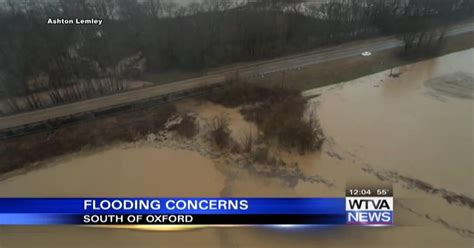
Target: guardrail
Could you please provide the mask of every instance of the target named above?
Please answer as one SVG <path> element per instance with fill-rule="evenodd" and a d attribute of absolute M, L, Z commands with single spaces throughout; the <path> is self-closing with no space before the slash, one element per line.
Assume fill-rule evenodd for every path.
<path fill-rule="evenodd" d="M 45 132 L 51 132 L 57 129 L 76 125 L 115 115 L 119 113 L 124 113 L 151 108 L 166 104 L 186 98 L 191 97 L 203 96 L 222 86 L 220 85 L 214 85 L 205 87 L 162 95 L 130 103 L 126 103 L 92 111 L 84 112 L 72 115 L 64 116 L 35 123 L 28 124 L 21 126 L 0 130 L 0 140 L 6 140 L 23 136 L 28 135 Z"/>

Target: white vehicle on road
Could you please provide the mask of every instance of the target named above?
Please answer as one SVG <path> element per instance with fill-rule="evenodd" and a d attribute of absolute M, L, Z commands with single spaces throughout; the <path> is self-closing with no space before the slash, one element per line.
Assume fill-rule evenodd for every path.
<path fill-rule="evenodd" d="M 371 55 L 373 54 L 369 51 L 365 51 L 360 54 L 364 57 L 372 56 Z"/>

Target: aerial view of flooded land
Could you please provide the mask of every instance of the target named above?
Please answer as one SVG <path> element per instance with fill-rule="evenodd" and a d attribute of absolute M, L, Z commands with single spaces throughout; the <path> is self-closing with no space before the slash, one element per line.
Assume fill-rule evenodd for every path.
<path fill-rule="evenodd" d="M 280 1 L 276 4 L 265 1 L 245 1 L 226 4 L 222 1 L 200 1 L 179 6 L 172 4 L 156 6 L 160 1 L 123 1 L 109 14 L 110 22 L 128 20 L 121 31 L 106 25 L 91 33 L 89 29 L 69 30 L 63 25 L 44 36 L 28 31 L 36 43 L 19 47 L 1 37 L 0 104 L 0 197 L 344 197 L 346 185 L 355 182 L 394 185 L 395 226 L 386 227 L 251 227 L 115 226 L 93 227 L 69 226 L 0 226 L 0 247 L 394 247 L 472 247 L 474 238 L 473 210 L 474 126 L 474 31 L 472 2 L 459 0 L 450 8 L 460 17 L 439 28 L 435 14 L 426 23 L 405 13 L 396 18 L 401 30 L 391 27 L 381 15 L 384 5 L 355 5 L 357 1 L 317 1 L 316 6 L 299 1 Z M 377 26 L 370 20 L 345 22 L 336 9 L 367 11 L 377 17 Z M 44 43 L 49 37 L 68 31 L 81 41 L 72 46 Z M 412 1 L 391 1 L 404 7 L 441 10 L 447 7 Z M 0 12 L 0 24 L 23 15 L 9 2 L 10 10 Z M 129 20 L 141 20 L 146 35 L 134 31 L 126 38 L 119 35 L 139 26 Z M 134 12 L 122 12 L 132 6 L 144 7 L 143 20 Z M 232 25 L 240 22 L 240 31 L 218 30 Z M 12 37 L 26 34 L 13 28 L 6 31 Z M 167 35 L 154 36 L 146 24 Z M 13 53 L 22 54 L 28 61 L 14 59 Z M 209 23 L 215 24 L 212 32 L 203 31 Z M 193 31 L 183 36 L 182 31 L 193 26 Z M 404 26 L 406 21 L 425 24 Z M 312 29 L 325 34 L 311 36 Z M 19 53 L 27 48 L 38 53 Z M 55 54 L 55 48 L 68 52 Z M 269 38 L 258 35 L 269 31 Z M 146 12 L 154 8 L 160 12 Z"/>
<path fill-rule="evenodd" d="M 210 228 L 171 233 L 150 232 L 154 227 L 129 227 L 122 230 L 109 230 L 77 227 L 45 228 L 2 227 L 2 244 L 22 247 L 37 244 L 49 244 L 53 239 L 55 245 L 88 245 L 126 247 L 135 244 L 161 243 L 187 245 L 199 242 L 207 247 L 232 246 L 290 246 L 298 239 L 298 245 L 312 247 L 315 243 L 345 247 L 356 241 L 361 244 L 400 247 L 408 243 L 417 247 L 435 245 L 428 242 L 436 240 L 436 245 L 459 247 L 469 247 L 473 237 L 472 220 L 473 197 L 472 193 L 473 101 L 473 84 L 474 50 L 470 49 L 429 60 L 396 68 L 398 77 L 390 77 L 390 71 L 385 71 L 351 81 L 303 92 L 308 100 L 306 112 L 319 120 L 326 139 L 320 151 L 302 154 L 278 149 L 268 151 L 266 155 L 256 154 L 260 151 L 257 126 L 241 116 L 242 107 L 229 108 L 204 99 L 183 100 L 175 104 L 179 114 L 172 117 L 164 129 L 131 143 L 121 143 L 62 156 L 42 163 L 41 169 L 16 173 L 2 180 L 0 190 L 1 196 L 44 197 L 81 196 L 220 196 L 224 197 L 271 196 L 279 197 L 286 196 L 342 196 L 346 182 L 354 180 L 393 183 L 398 201 L 396 205 L 398 226 L 392 228 L 372 229 L 341 229 L 332 234 L 337 238 L 326 236 L 329 230 L 318 230 L 314 236 L 311 230 L 281 234 L 281 230 L 238 228 L 214 229 Z M 230 139 L 244 148 L 244 138 L 253 132 L 255 144 L 250 153 L 229 148 L 223 151 L 211 144 L 208 135 L 209 123 L 221 117 L 227 120 Z M 183 138 L 174 127 L 188 115 L 194 117 L 198 128 L 193 139 Z M 112 238 L 104 242 L 103 234 Z M 389 246 L 386 242 L 387 238 L 394 241 Z"/>

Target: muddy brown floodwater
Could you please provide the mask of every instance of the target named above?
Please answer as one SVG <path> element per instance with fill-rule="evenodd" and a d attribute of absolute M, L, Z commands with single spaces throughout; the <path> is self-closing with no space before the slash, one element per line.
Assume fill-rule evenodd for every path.
<path fill-rule="evenodd" d="M 302 156 L 281 151 L 277 154 L 289 164 L 295 164 L 302 173 L 294 175 L 284 170 L 267 173 L 247 169 L 231 156 L 220 157 L 208 151 L 203 142 L 169 139 L 165 141 L 143 141 L 133 144 L 121 144 L 95 151 L 87 151 L 62 157 L 48 163 L 47 167 L 10 177 L 0 182 L 0 196 L 70 197 L 75 196 L 243 196 L 343 196 L 346 182 L 355 181 L 376 182 L 385 181 L 393 184 L 397 201 L 395 205 L 396 226 L 388 228 L 234 228 L 206 228 L 175 232 L 163 232 L 145 228 L 125 229 L 70 227 L 0 227 L 0 247 L 267 247 L 472 247 L 474 237 L 472 187 L 474 119 L 472 92 L 472 76 L 474 49 L 395 69 L 399 77 L 390 77 L 388 71 L 375 74 L 349 82 L 304 92 L 308 96 L 321 93 L 320 97 L 311 99 L 308 114 L 316 111 L 328 139 L 321 152 Z M 178 110 L 193 111 L 202 119 L 209 120 L 214 116 L 226 115 L 229 120 L 233 138 L 238 140 L 240 130 L 251 127 L 238 113 L 238 109 L 228 109 L 205 102 L 191 100 L 179 103 Z"/>
<path fill-rule="evenodd" d="M 358 79 L 343 85 L 322 96 L 318 112 L 324 129 L 337 144 L 373 166 L 396 170 L 403 175 L 429 182 L 440 187 L 474 197 L 472 189 L 474 158 L 474 102 L 471 97 L 474 90 L 474 49 L 466 51 L 411 65 L 401 68 L 399 78 L 391 78 L 384 72 Z"/>

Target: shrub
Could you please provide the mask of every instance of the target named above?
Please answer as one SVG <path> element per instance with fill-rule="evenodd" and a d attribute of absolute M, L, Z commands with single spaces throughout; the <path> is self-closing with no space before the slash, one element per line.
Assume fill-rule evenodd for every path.
<path fill-rule="evenodd" d="M 195 117 L 188 114 L 187 114 L 182 117 L 182 120 L 180 124 L 175 127 L 175 131 L 182 137 L 187 138 L 189 139 L 194 137 L 198 132 L 198 127 L 196 123 L 196 119 Z"/>
<path fill-rule="evenodd" d="M 215 144 L 218 148 L 222 149 L 227 148 L 231 140 L 230 135 L 230 131 L 228 127 L 228 123 L 227 119 L 223 116 L 219 116 L 221 117 L 217 117 L 213 118 L 210 124 L 210 138 L 213 144 Z"/>
<path fill-rule="evenodd" d="M 258 163 L 266 163 L 269 159 L 269 151 L 268 147 L 259 147 L 252 153 L 252 157 L 253 161 L 257 162 Z"/>
<path fill-rule="evenodd" d="M 322 132 L 317 120 L 305 120 L 304 115 L 306 104 L 306 100 L 301 96 L 290 95 L 285 99 L 278 102 L 270 103 L 264 103 L 243 108 L 241 112 L 245 119 L 250 121 L 254 121 L 262 132 L 266 141 L 273 140 L 277 140 L 280 145 L 290 149 L 297 149 L 302 152 L 318 150 L 320 147 Z"/>
<path fill-rule="evenodd" d="M 276 137 L 280 144 L 290 149 L 296 149 L 303 154 L 308 151 L 315 151 L 320 149 L 324 140 L 321 130 L 316 127 L 320 124 L 316 124 L 317 122 L 303 120 L 302 117 L 298 119 L 288 119 L 287 121 L 283 122 L 279 129 L 275 132 L 274 137 Z"/>
<path fill-rule="evenodd" d="M 324 141 L 324 135 L 317 119 L 311 118 L 305 120 L 304 115 L 307 101 L 298 91 L 282 88 L 272 88 L 270 89 L 244 83 L 236 83 L 226 87 L 223 91 L 215 96 L 214 101 L 221 104 L 234 107 L 240 105 L 246 105 L 240 111 L 245 120 L 255 122 L 257 126 L 263 133 L 264 138 L 267 142 L 275 140 L 281 145 L 289 149 L 295 149 L 302 153 L 309 151 L 313 151 L 320 150 Z M 248 152 L 252 149 L 247 136 L 242 138 L 243 149 Z"/>
<path fill-rule="evenodd" d="M 255 139 L 252 128 L 248 128 L 248 129 L 242 132 L 240 141 L 242 148 L 244 152 L 249 153 L 251 152 L 255 142 Z"/>

